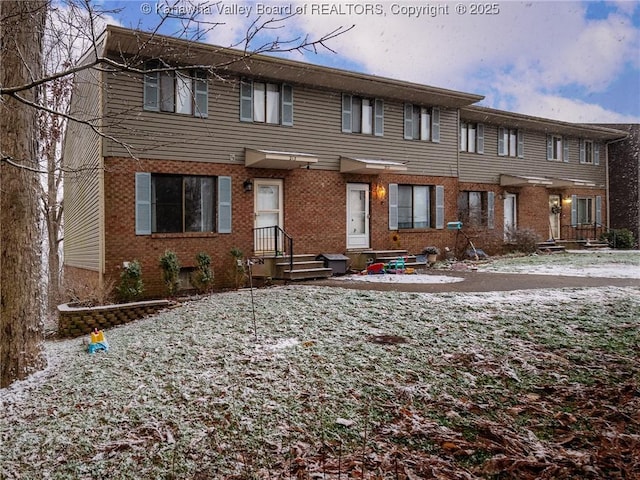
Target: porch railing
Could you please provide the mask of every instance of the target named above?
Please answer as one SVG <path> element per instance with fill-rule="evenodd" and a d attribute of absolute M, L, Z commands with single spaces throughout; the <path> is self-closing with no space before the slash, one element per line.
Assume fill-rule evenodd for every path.
<path fill-rule="evenodd" d="M 280 257 L 288 258 L 290 270 L 293 270 L 293 238 L 288 234 L 279 226 L 272 226 L 268 227 L 253 228 L 254 236 L 254 250 L 257 255 L 271 254 Z"/>
<path fill-rule="evenodd" d="M 609 229 L 604 225 L 597 223 L 591 224 L 569 225 L 563 225 L 562 227 L 561 240 L 578 241 L 599 240 L 603 234 L 608 233 Z"/>

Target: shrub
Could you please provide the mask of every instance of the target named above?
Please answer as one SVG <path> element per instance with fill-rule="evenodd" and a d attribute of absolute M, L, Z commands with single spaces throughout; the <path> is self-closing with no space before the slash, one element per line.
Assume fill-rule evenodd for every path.
<path fill-rule="evenodd" d="M 535 253 L 538 248 L 538 244 L 541 240 L 539 235 L 534 230 L 527 228 L 517 228 L 509 230 L 508 235 L 509 243 L 514 251 L 527 254 Z"/>
<path fill-rule="evenodd" d="M 177 256 L 174 251 L 167 250 L 160 258 L 160 265 L 162 269 L 163 276 L 163 280 L 167 288 L 168 293 L 171 297 L 177 293 L 179 286 L 179 279 L 180 265 Z"/>
<path fill-rule="evenodd" d="M 206 252 L 201 252 L 196 255 L 196 258 L 198 265 L 197 269 L 191 274 L 191 283 L 200 293 L 204 293 L 210 290 L 213 284 L 214 278 L 214 274 L 211 268 L 211 258 Z"/>
<path fill-rule="evenodd" d="M 635 241 L 633 233 L 627 229 L 618 229 L 616 230 L 611 230 L 605 233 L 601 236 L 602 240 L 606 240 L 610 247 L 617 249 L 632 249 L 635 245 Z"/>
<path fill-rule="evenodd" d="M 128 263 L 123 269 L 120 275 L 120 282 L 116 288 L 119 298 L 123 301 L 129 301 L 137 299 L 143 292 L 143 283 L 141 277 L 141 266 L 137 259 Z"/>
<path fill-rule="evenodd" d="M 230 252 L 230 257 L 226 264 L 226 278 L 228 285 L 236 289 L 244 286 L 247 280 L 247 275 L 246 273 L 243 259 L 244 255 L 242 251 L 237 247 L 233 247 Z"/>

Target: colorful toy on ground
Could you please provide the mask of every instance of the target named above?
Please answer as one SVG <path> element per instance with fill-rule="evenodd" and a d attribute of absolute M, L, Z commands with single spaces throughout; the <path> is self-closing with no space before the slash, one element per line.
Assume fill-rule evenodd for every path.
<path fill-rule="evenodd" d="M 91 341 L 88 347 L 88 353 L 92 354 L 98 351 L 108 351 L 109 346 L 105 338 L 102 330 L 98 330 L 98 328 L 94 328 L 94 330 L 91 334 Z"/>
<path fill-rule="evenodd" d="M 385 265 L 382 263 L 374 263 L 370 265 L 369 265 L 366 270 L 368 275 L 380 274 L 384 274 L 385 272 Z"/>
<path fill-rule="evenodd" d="M 405 259 L 401 257 L 398 257 L 397 259 L 389 262 L 386 269 L 387 273 L 398 274 L 403 274 L 405 271 Z"/>

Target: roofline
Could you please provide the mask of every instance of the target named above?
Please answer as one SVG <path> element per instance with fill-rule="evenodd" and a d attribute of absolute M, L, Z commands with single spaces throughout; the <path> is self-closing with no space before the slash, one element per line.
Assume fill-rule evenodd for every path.
<path fill-rule="evenodd" d="M 462 107 L 460 113 L 461 119 L 468 119 L 488 123 L 502 125 L 513 128 L 524 128 L 532 130 L 543 131 L 546 133 L 555 133 L 573 136 L 587 136 L 601 140 L 613 140 L 626 138 L 629 134 L 625 131 L 589 124 L 574 123 L 562 121 L 505 111 L 479 106 Z"/>

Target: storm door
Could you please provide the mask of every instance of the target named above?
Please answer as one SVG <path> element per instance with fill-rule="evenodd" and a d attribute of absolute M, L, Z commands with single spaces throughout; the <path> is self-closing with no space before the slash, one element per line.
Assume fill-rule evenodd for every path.
<path fill-rule="evenodd" d="M 347 249 L 356 249 L 369 248 L 370 244 L 369 235 L 369 184 L 347 184 Z"/>
<path fill-rule="evenodd" d="M 517 227 L 517 217 L 516 194 L 505 194 L 503 202 L 504 202 L 504 240 L 509 241 L 512 235 Z"/>
<path fill-rule="evenodd" d="M 255 230 L 254 239 L 254 251 L 261 254 L 268 253 L 283 252 L 283 236 L 280 229 L 283 227 L 283 181 L 278 179 L 256 179 L 254 182 L 254 226 Z"/>
<path fill-rule="evenodd" d="M 555 239 L 561 239 L 561 199 L 560 195 L 549 195 L 549 218 L 550 238 Z"/>

